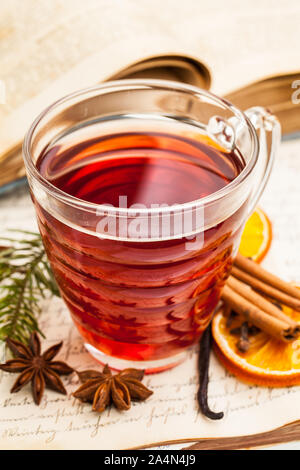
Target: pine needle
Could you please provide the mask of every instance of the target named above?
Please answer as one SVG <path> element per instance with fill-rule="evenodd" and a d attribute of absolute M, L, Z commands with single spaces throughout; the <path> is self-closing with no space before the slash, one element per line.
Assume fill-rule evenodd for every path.
<path fill-rule="evenodd" d="M 33 331 L 37 331 L 43 335 L 38 326 L 38 319 L 41 312 L 40 301 L 47 295 L 52 295 L 59 296 L 59 291 L 49 264 L 40 235 L 34 232 L 29 232 L 17 230 L 12 230 L 20 235 L 22 234 L 22 239 L 10 237 L 0 237 L 0 340 L 4 340 L 8 337 L 18 340 L 22 342 L 27 342 L 30 335 Z"/>

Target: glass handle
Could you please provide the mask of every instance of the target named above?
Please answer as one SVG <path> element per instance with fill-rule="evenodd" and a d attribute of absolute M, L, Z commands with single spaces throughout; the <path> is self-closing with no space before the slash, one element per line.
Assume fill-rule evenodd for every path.
<path fill-rule="evenodd" d="M 262 107 L 252 107 L 245 111 L 245 113 L 250 120 L 257 132 L 259 140 L 259 153 L 257 167 L 257 181 L 253 190 L 252 199 L 250 202 L 248 216 L 252 213 L 265 188 L 267 182 L 270 176 L 276 153 L 279 147 L 281 136 L 281 127 L 277 118 L 266 109 Z"/>

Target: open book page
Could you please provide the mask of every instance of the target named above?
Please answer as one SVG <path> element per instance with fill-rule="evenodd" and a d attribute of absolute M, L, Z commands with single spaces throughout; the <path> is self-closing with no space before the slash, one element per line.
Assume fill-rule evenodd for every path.
<path fill-rule="evenodd" d="M 0 24 L 1 78 L 7 85 L 7 107 L 0 110 L 0 116 L 5 119 L 9 113 L 47 88 L 56 80 L 96 53 L 101 63 L 95 68 L 99 77 L 88 75 L 94 71 L 89 70 L 82 79 L 86 86 L 95 84 L 94 79 L 99 82 L 123 68 L 126 63 L 158 53 L 174 52 L 178 49 L 189 55 L 195 55 L 213 70 L 215 92 L 225 93 L 268 75 L 299 69 L 299 55 L 297 49 L 299 38 L 298 24 L 300 9 L 298 0 L 291 0 L 288 6 L 278 3 L 270 8 L 269 0 L 253 0 L 247 8 L 237 0 L 228 0 L 224 10 L 222 0 L 215 0 L 211 5 L 189 0 L 183 3 L 179 0 L 153 1 L 141 0 L 137 3 L 133 0 L 84 0 L 55 0 L 51 2 L 44 0 L 11 0 L 0 4 Z M 75 86 L 70 82 L 70 91 Z"/>
<path fill-rule="evenodd" d="M 267 76 L 300 69 L 299 42 L 299 22 L 300 8 L 298 0 L 291 0 L 287 6 L 278 2 L 270 8 L 269 0 L 253 0 L 248 7 L 238 0 L 227 0 L 225 10 L 223 0 L 205 4 L 192 0 L 164 0 L 141 1 L 129 0 L 57 0 L 50 2 L 46 0 L 11 0 L 0 4 L 0 78 L 6 89 L 6 103 L 0 106 L 0 158 L 20 143 L 30 123 L 44 108 L 60 97 L 77 89 L 94 85 L 113 76 L 121 70 L 136 62 L 152 56 L 179 54 L 195 57 L 210 69 L 213 80 L 211 89 L 218 94 L 224 94 Z"/>
<path fill-rule="evenodd" d="M 147 41 L 137 41 L 144 27 L 135 8 L 127 1 L 87 0 L 83 3 L 78 0 L 49 2 L 44 0 L 26 0 L 21 3 L 17 0 L 13 0 L 0 5 L 0 35 L 1 69 L 0 78 L 5 87 L 5 103 L 0 106 L 0 158 L 20 143 L 26 131 L 33 120 L 44 108 L 62 96 L 84 87 L 96 85 L 129 65 L 154 54 L 164 54 L 172 46 L 166 32 L 159 33 L 150 24 L 147 28 Z"/>
<path fill-rule="evenodd" d="M 40 407 L 33 405 L 29 387 L 14 395 L 8 394 L 16 376 L 4 373 L 0 374 L 0 448 L 99 449 L 118 449 L 149 445 L 153 443 L 251 434 L 268 431 L 285 424 L 300 419 L 300 387 L 273 389 L 247 386 L 234 378 L 212 357 L 209 389 L 210 405 L 214 411 L 225 411 L 225 418 L 218 422 L 209 421 L 198 413 L 195 398 L 198 379 L 196 369 L 197 351 L 191 351 L 187 361 L 173 370 L 159 374 L 147 376 L 143 382 L 155 392 L 146 402 L 134 404 L 128 412 L 119 412 L 114 409 L 107 410 L 102 414 L 93 413 L 89 404 L 82 404 L 70 395 L 79 384 L 75 375 L 64 379 L 70 396 L 66 397 L 47 390 Z M 274 238 L 270 253 L 265 262 L 265 267 L 270 267 L 287 280 L 299 280 L 300 254 L 296 248 L 300 237 L 299 205 L 300 201 L 299 183 L 300 161 L 299 156 L 300 140 L 282 143 L 279 155 L 269 184 L 261 203 L 273 222 Z M 45 302 L 40 326 L 48 338 L 44 343 L 45 348 L 61 340 L 65 342 L 59 358 L 80 370 L 99 367 L 85 351 L 82 342 L 61 299 L 54 298 Z M 24 190 L 1 201 L 0 214 L 3 228 L 19 228 L 32 230 L 36 227 L 33 208 L 28 194 Z"/>

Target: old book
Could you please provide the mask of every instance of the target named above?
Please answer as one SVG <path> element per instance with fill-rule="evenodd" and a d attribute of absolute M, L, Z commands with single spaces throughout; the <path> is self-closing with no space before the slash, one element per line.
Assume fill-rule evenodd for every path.
<path fill-rule="evenodd" d="M 0 105 L 0 185 L 24 175 L 20 146 L 24 133 L 36 115 L 57 98 L 78 88 L 96 84 L 112 78 L 149 77 L 177 80 L 205 88 L 227 97 L 243 109 L 253 105 L 269 106 L 280 118 L 285 132 L 293 132 L 300 129 L 299 105 L 292 103 L 293 83 L 300 78 L 300 57 L 296 46 L 299 42 L 299 3 L 291 0 L 288 8 L 277 6 L 276 17 L 264 0 L 251 2 L 251 15 L 243 10 L 240 2 L 228 0 L 227 19 L 216 14 L 222 2 L 218 0 L 206 12 L 198 2 L 172 0 L 172 9 L 165 12 L 161 1 L 139 2 L 140 7 L 133 7 L 131 1 L 113 2 L 86 0 L 56 0 L 52 5 L 44 0 L 12 0 L 0 6 L 0 78 L 6 84 L 6 104 Z M 15 378 L 6 374 L 0 374 L 0 448 L 75 448 L 94 449 L 147 447 L 164 443 L 199 441 L 194 448 L 236 448 L 265 445 L 286 440 L 300 439 L 299 410 L 300 387 L 273 389 L 246 386 L 228 374 L 213 357 L 209 394 L 211 407 L 217 411 L 225 410 L 225 420 L 211 423 L 198 413 L 195 398 L 197 387 L 196 358 L 198 353 L 194 349 L 186 363 L 166 373 L 147 377 L 145 383 L 156 392 L 146 403 L 134 406 L 126 415 L 113 410 L 98 415 L 72 398 L 71 393 L 77 386 L 76 378 L 71 377 L 68 385 L 69 397 L 63 397 L 48 390 L 40 409 L 33 405 L 28 390 L 24 389 L 18 395 L 9 395 L 7 391 Z M 297 280 L 299 257 L 293 248 L 300 230 L 299 221 L 294 217 L 299 205 L 297 197 L 299 167 L 299 143 L 293 141 L 284 143 L 270 184 L 262 202 L 275 225 L 274 253 L 281 253 L 277 272 L 286 279 Z M 62 302 L 55 298 L 44 306 L 41 328 L 45 331 L 49 345 L 63 338 L 64 346 L 61 357 L 79 369 L 96 367 L 87 354 Z M 11 210 L 12 200 L 0 207 L 1 226 L 34 229 L 34 212 L 29 195 L 15 201 L 13 214 Z M 286 200 L 283 182 L 289 180 L 289 205 Z M 286 231 L 286 220 L 293 220 L 293 232 Z M 262 40 L 266 35 L 272 46 L 266 50 Z"/>
<path fill-rule="evenodd" d="M 0 187 L 22 177 L 24 173 L 20 150 L 24 134 L 35 117 L 48 105 L 60 97 L 77 89 L 97 84 L 106 80 L 133 77 L 172 79 L 199 86 L 224 96 L 243 109 L 249 106 L 260 105 L 269 107 L 281 120 L 284 133 L 300 130 L 300 105 L 291 100 L 300 75 L 300 56 L 296 46 L 300 38 L 297 19 L 300 14 L 297 0 L 290 1 L 288 8 L 279 5 L 270 9 L 268 3 L 256 0 L 247 8 L 234 0 L 229 1 L 224 12 L 222 0 L 216 0 L 213 7 L 204 8 L 200 3 L 190 0 L 184 5 L 177 0 L 172 1 L 172 8 L 162 6 L 159 0 L 148 2 L 144 0 L 135 5 L 129 0 L 118 2 L 108 2 L 104 0 L 69 1 L 58 0 L 50 5 L 47 1 L 25 0 L 21 3 L 17 0 L 0 4 L 0 76 L 2 92 L 2 103 L 0 107 Z"/>

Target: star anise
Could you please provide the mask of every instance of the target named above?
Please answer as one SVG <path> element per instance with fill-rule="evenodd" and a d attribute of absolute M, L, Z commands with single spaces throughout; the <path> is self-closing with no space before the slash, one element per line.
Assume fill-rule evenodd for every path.
<path fill-rule="evenodd" d="M 88 370 L 81 372 L 77 372 L 80 380 L 83 384 L 74 392 L 73 396 L 85 402 L 91 402 L 93 405 L 93 410 L 99 412 L 103 412 L 108 405 L 113 404 L 119 410 L 128 410 L 131 405 L 131 400 L 144 400 L 154 393 L 141 383 L 145 371 L 131 368 L 126 369 L 113 376 L 107 364 L 103 369 L 102 373 L 94 370 Z"/>
<path fill-rule="evenodd" d="M 9 360 L 4 364 L 0 364 L 0 370 L 12 373 L 21 372 L 11 390 L 11 393 L 16 393 L 27 384 L 31 381 L 33 398 L 35 403 L 39 405 L 44 392 L 45 386 L 58 392 L 63 394 L 67 393 L 59 375 L 67 375 L 72 373 L 73 369 L 63 362 L 52 360 L 58 353 L 61 348 L 63 343 L 61 342 L 51 347 L 41 354 L 41 346 L 39 338 L 36 332 L 33 332 L 29 340 L 28 346 L 18 341 L 8 338 L 6 341 L 7 345 L 14 355 L 14 359 Z"/>

